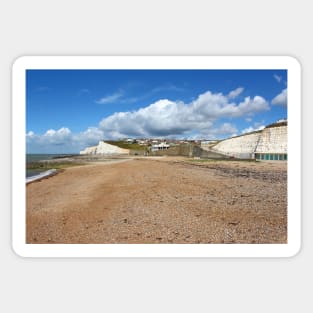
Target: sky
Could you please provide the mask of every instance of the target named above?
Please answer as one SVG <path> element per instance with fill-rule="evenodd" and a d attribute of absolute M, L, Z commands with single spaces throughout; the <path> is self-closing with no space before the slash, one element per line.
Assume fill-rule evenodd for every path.
<path fill-rule="evenodd" d="M 26 70 L 26 153 L 78 153 L 86 147 L 95 145 L 101 140 L 129 138 L 200 139 L 207 140 L 222 139 L 260 129 L 278 120 L 287 118 L 287 70 L 282 70 Z"/>

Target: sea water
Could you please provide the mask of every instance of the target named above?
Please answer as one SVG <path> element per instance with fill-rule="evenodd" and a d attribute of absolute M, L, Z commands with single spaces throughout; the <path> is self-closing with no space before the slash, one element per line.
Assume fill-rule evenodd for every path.
<path fill-rule="evenodd" d="M 65 157 L 70 155 L 62 154 L 26 154 L 26 163 L 36 162 L 40 161 L 49 160 L 56 158 Z"/>
<path fill-rule="evenodd" d="M 26 183 L 27 183 L 40 179 L 44 177 L 53 175 L 56 171 L 56 169 L 51 169 L 49 170 L 48 170 L 32 176 L 26 177 Z"/>
<path fill-rule="evenodd" d="M 29 163 L 42 161 L 54 159 L 63 157 L 72 156 L 73 156 L 73 154 L 69 155 L 65 154 L 26 154 L 26 166 L 28 162 Z M 39 175 L 46 174 L 45 172 L 49 172 L 45 168 L 27 169 L 27 166 L 26 168 L 26 178 L 35 177 Z M 50 175 L 52 173 L 47 173 L 47 175 Z"/>

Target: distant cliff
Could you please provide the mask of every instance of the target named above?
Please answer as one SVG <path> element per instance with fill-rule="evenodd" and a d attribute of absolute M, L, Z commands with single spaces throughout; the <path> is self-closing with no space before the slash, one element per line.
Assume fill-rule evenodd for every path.
<path fill-rule="evenodd" d="M 96 146 L 88 147 L 81 151 L 80 152 L 81 155 L 92 154 L 129 154 L 129 149 L 125 149 L 106 143 L 103 141 L 99 141 L 98 145 Z"/>

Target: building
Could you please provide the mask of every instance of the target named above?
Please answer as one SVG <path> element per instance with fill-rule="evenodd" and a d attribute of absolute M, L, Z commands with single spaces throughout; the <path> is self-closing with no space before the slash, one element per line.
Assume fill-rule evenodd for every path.
<path fill-rule="evenodd" d="M 158 144 L 152 144 L 151 146 L 151 150 L 152 152 L 161 150 L 165 150 L 169 149 L 170 145 L 165 142 L 162 142 Z"/>

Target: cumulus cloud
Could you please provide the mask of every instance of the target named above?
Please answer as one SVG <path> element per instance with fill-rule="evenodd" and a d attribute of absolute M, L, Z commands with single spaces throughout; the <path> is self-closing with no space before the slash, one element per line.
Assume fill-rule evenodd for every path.
<path fill-rule="evenodd" d="M 62 150 L 62 146 L 69 146 L 71 139 L 71 131 L 67 128 L 63 127 L 58 130 L 51 129 L 47 130 L 44 134 L 37 134 L 30 130 L 26 135 L 27 150 L 29 150 L 35 153 L 51 153 L 49 149 Z"/>
<path fill-rule="evenodd" d="M 136 137 L 155 137 L 171 135 L 183 135 L 192 130 L 196 130 L 202 132 L 211 129 L 215 120 L 219 118 L 233 118 L 240 117 L 244 115 L 252 115 L 258 112 L 269 110 L 269 106 L 266 100 L 258 95 L 253 98 L 247 97 L 243 101 L 238 104 L 229 101 L 229 97 L 219 93 L 215 94 L 208 91 L 200 95 L 197 99 L 188 104 L 178 101 L 171 101 L 167 99 L 160 100 L 136 111 L 128 112 L 117 112 L 101 121 L 99 127 L 103 132 L 111 137 L 115 136 L 120 137 L 132 136 Z"/>
<path fill-rule="evenodd" d="M 211 128 L 203 129 L 198 132 L 190 131 L 192 132 L 187 133 L 183 136 L 177 136 L 173 138 L 181 139 L 185 139 L 185 138 L 193 140 L 197 140 L 223 138 L 231 137 L 236 135 L 238 131 L 236 127 L 233 124 L 229 123 L 224 123 L 220 125 L 212 125 Z"/>
<path fill-rule="evenodd" d="M 282 91 L 282 92 L 273 98 L 271 102 L 274 106 L 275 105 L 287 106 L 287 88 L 283 90 Z"/>
<path fill-rule="evenodd" d="M 85 146 L 88 145 L 92 145 L 96 143 L 100 140 L 104 138 L 104 134 L 103 131 L 96 127 L 89 127 L 88 129 L 78 134 L 73 135 L 73 139 L 78 143 Z"/>
<path fill-rule="evenodd" d="M 29 131 L 26 135 L 26 138 L 31 138 L 36 135 L 35 134 L 33 131 Z"/>
<path fill-rule="evenodd" d="M 235 98 L 242 93 L 244 89 L 243 87 L 240 87 L 236 89 L 230 92 L 229 91 L 228 98 L 233 99 Z"/>
<path fill-rule="evenodd" d="M 57 130 L 51 129 L 47 130 L 45 134 L 40 135 L 30 131 L 26 135 L 28 149 L 36 153 L 51 153 L 56 151 L 53 147 L 60 153 L 80 151 L 87 146 L 95 145 L 99 140 L 106 139 L 118 139 L 128 137 L 142 137 L 149 138 L 153 137 L 174 138 L 193 138 L 197 137 L 206 138 L 210 137 L 213 138 L 236 134 L 238 131 L 234 125 L 226 122 L 220 124 L 220 119 L 231 119 L 243 117 L 247 118 L 252 116 L 259 112 L 265 111 L 270 109 L 268 102 L 262 96 L 247 97 L 242 101 L 237 103 L 229 97 L 229 94 L 235 95 L 234 91 L 224 95 L 221 93 L 213 93 L 208 91 L 199 95 L 196 99 L 189 103 L 185 103 L 181 101 L 173 101 L 166 99 L 159 100 L 147 106 L 134 111 L 121 112 L 117 112 L 101 120 L 98 127 L 91 127 L 81 133 L 73 134 L 70 129 L 64 127 Z M 237 90 L 236 94 L 238 95 L 240 90 Z M 103 100 L 102 103 L 107 102 Z"/>
<path fill-rule="evenodd" d="M 249 133 L 254 131 L 258 131 L 264 129 L 265 127 L 265 125 L 258 125 L 258 123 L 255 123 L 254 126 L 250 126 L 246 128 L 241 131 L 242 134 Z"/>
<path fill-rule="evenodd" d="M 233 125 L 229 123 L 224 123 L 220 126 L 222 127 L 217 128 L 213 133 L 217 134 L 218 135 L 223 134 L 221 135 L 235 133 L 237 132 L 237 128 Z"/>
<path fill-rule="evenodd" d="M 123 95 L 123 91 L 121 90 L 118 91 L 110 95 L 107 95 L 97 100 L 96 99 L 96 103 L 100 104 L 104 104 L 113 103 L 122 98 Z"/>
<path fill-rule="evenodd" d="M 215 139 L 216 138 L 221 138 L 237 136 L 236 135 L 238 131 L 238 130 L 233 124 L 229 123 L 223 123 L 223 124 L 217 127 L 214 127 L 208 130 L 207 133 L 204 134 L 207 135 L 203 138 L 211 138 Z"/>
<path fill-rule="evenodd" d="M 52 129 L 48 129 L 44 135 L 46 137 L 52 138 L 51 139 L 56 141 L 63 140 L 71 135 L 71 132 L 69 128 L 63 127 L 56 131 Z"/>
<path fill-rule="evenodd" d="M 73 134 L 69 128 L 63 127 L 57 130 L 51 129 L 47 130 L 44 134 L 37 134 L 30 130 L 26 135 L 27 151 L 33 153 L 72 153 L 77 152 L 88 146 L 94 145 L 98 143 L 98 141 L 104 138 L 103 132 L 99 129 L 95 127 L 91 127 L 84 131 L 76 134 Z"/>

